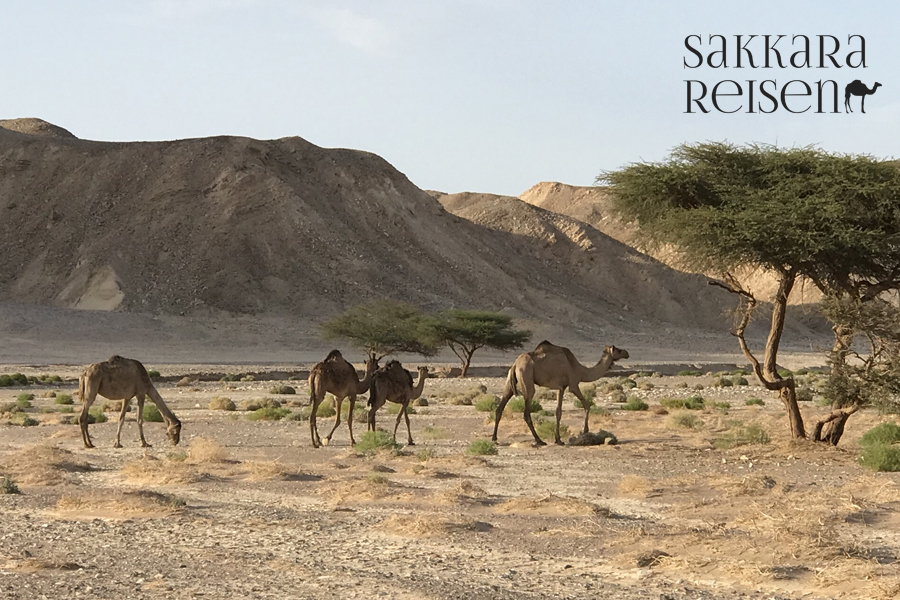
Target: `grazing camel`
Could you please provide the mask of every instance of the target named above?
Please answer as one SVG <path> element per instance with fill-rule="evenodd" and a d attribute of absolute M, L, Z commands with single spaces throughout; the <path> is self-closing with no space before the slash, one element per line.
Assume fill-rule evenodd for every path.
<path fill-rule="evenodd" d="M 558 390 L 556 417 L 555 444 L 562 444 L 560 437 L 560 424 L 564 393 L 567 388 L 580 400 L 585 411 L 583 432 L 587 433 L 590 407 L 580 390 L 579 383 L 594 381 L 606 374 L 616 360 L 629 358 L 629 352 L 612 346 L 606 346 L 600 361 L 594 367 L 587 367 L 580 364 L 569 349 L 554 345 L 547 341 L 542 341 L 534 351 L 521 354 L 509 370 L 504 394 L 496 410 L 494 429 L 492 440 L 496 443 L 499 424 L 503 410 L 511 397 L 520 391 L 525 400 L 524 419 L 534 437 L 536 445 L 545 445 L 535 431 L 530 414 L 531 402 L 535 392 L 535 385 Z"/>
<path fill-rule="evenodd" d="M 346 361 L 338 350 L 332 350 L 323 361 L 317 364 L 311 371 L 308 379 L 310 388 L 311 410 L 309 421 L 313 448 L 318 448 L 322 443 L 318 433 L 316 418 L 316 412 L 326 393 L 334 394 L 336 414 L 334 425 L 325 439 L 325 445 L 329 444 L 334 433 L 341 421 L 341 405 L 345 397 L 349 399 L 349 411 L 347 419 L 351 445 L 355 444 L 353 433 L 353 416 L 357 395 L 366 392 L 369 388 L 373 372 L 378 368 L 378 359 L 371 356 L 367 362 L 364 379 L 360 381 L 355 367 Z"/>
<path fill-rule="evenodd" d="M 408 406 L 410 401 L 420 397 L 424 388 L 424 383 L 428 373 L 427 367 L 418 367 L 419 376 L 415 386 L 410 372 L 402 367 L 399 361 L 392 360 L 373 374 L 368 403 L 369 407 L 368 422 L 368 430 L 375 431 L 375 412 L 388 401 L 401 404 L 401 408 L 398 414 L 393 434 L 395 440 L 397 431 L 401 418 L 405 418 L 408 434 L 408 445 L 415 445 L 411 435 L 408 413 Z"/>
<path fill-rule="evenodd" d="M 845 87 L 845 107 L 848 113 L 852 111 L 850 104 L 850 99 L 851 95 L 862 97 L 861 104 L 861 112 L 865 114 L 864 105 L 866 95 L 871 95 L 875 93 L 878 87 L 883 85 L 877 82 L 869 90 L 866 85 L 859 80 L 855 80 L 846 86 Z"/>
<path fill-rule="evenodd" d="M 79 378 L 79 391 L 82 402 L 82 410 L 79 420 L 85 448 L 93 448 L 88 431 L 88 419 L 90 407 L 98 394 L 110 400 L 121 400 L 122 404 L 114 446 L 121 449 L 120 436 L 130 399 L 137 396 L 137 421 L 142 447 L 151 447 L 144 438 L 143 427 L 143 411 L 145 395 L 157 406 L 166 424 L 168 437 L 174 446 L 180 442 L 181 422 L 167 406 L 151 381 L 146 369 L 139 361 L 115 355 L 106 361 L 89 365 Z"/>

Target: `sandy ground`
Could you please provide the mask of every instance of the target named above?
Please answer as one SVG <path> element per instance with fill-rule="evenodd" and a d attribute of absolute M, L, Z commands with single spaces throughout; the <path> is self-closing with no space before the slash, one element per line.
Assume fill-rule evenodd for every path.
<path fill-rule="evenodd" d="M 0 495 L 0 597 L 7 598 L 595 598 L 652 599 L 787 598 L 895 598 L 900 592 L 899 475 L 868 472 L 856 463 L 859 435 L 885 418 L 870 412 L 854 416 L 840 448 L 789 442 L 781 407 L 759 387 L 710 388 L 711 377 L 636 377 L 647 389 L 630 391 L 650 403 L 649 412 L 626 411 L 602 393 L 596 399 L 606 412 L 591 417 L 591 430 L 607 429 L 619 436 L 618 446 L 533 448 L 520 414 L 507 411 L 501 422 L 498 455 L 466 456 L 469 442 L 489 436 L 492 427 L 474 406 L 453 404 L 453 394 L 481 385 L 497 394 L 501 378 L 428 380 L 425 395 L 429 404 L 411 416 L 415 446 L 363 456 L 351 449 L 346 424 L 340 426 L 330 447 L 311 449 L 306 421 L 249 421 L 245 413 L 207 409 L 211 397 L 226 396 L 237 402 L 266 396 L 283 400 L 297 414 L 306 399 L 306 381 L 293 381 L 298 395 L 271 395 L 272 381 L 160 384 L 160 391 L 184 423 L 181 447 L 168 446 L 162 424 L 145 424 L 151 449 L 140 449 L 132 411 L 123 431 L 123 449 L 112 449 L 116 420 L 90 426 L 97 449 L 83 450 L 77 426 L 57 423 L 71 416 L 60 412 L 48 392 L 74 392 L 74 384 L 0 389 L 0 405 L 24 392 L 36 394 L 30 413 L 40 426 L 2 426 L 0 471 L 10 475 L 23 493 Z M 660 399 L 696 394 L 721 404 L 693 412 L 694 430 L 673 424 L 674 413 L 660 415 Z M 738 422 L 760 424 L 771 437 L 771 443 L 719 450 L 712 444 Z M 576 432 L 584 413 L 566 396 L 562 422 Z M 807 422 L 825 411 L 814 403 L 803 403 Z M 390 428 L 395 418 L 382 409 L 377 424 Z M 762 398 L 765 406 L 746 406 L 747 398 Z M 333 419 L 319 419 L 323 438 Z"/>

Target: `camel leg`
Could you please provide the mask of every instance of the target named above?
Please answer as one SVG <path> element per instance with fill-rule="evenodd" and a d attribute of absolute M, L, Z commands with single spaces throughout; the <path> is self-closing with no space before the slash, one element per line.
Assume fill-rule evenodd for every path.
<path fill-rule="evenodd" d="M 142 447 L 152 447 L 145 439 L 143 429 L 143 412 L 145 397 L 143 393 L 139 393 L 137 396 L 137 420 L 139 435 L 141 441 Z"/>
<path fill-rule="evenodd" d="M 120 437 L 122 429 L 124 423 L 130 400 L 130 398 L 128 399 L 122 400 L 122 405 L 119 417 L 117 431 L 115 439 L 114 448 L 121 448 Z"/>
<path fill-rule="evenodd" d="M 356 443 L 353 434 L 353 415 L 355 408 L 356 399 L 356 395 L 352 394 L 349 398 L 349 407 L 347 421 L 349 431 L 350 435 L 350 442 L 353 447 Z"/>
<path fill-rule="evenodd" d="M 97 391 L 89 380 L 81 376 L 80 383 L 80 391 L 82 403 L 82 410 L 79 418 L 79 422 L 85 448 L 94 448 L 89 435 L 88 426 L 89 409 L 96 397 Z"/>
<path fill-rule="evenodd" d="M 411 435 L 410 424 L 410 420 L 408 414 L 408 408 L 409 400 L 402 405 L 402 412 L 404 416 L 407 428 L 408 434 L 408 445 L 411 446 L 415 445 L 413 439 Z"/>
<path fill-rule="evenodd" d="M 560 425 L 562 413 L 562 406 L 565 392 L 565 388 L 563 388 L 558 390 L 557 406 L 556 410 L 555 443 L 558 445 L 565 445 L 561 439 L 560 434 Z"/>
<path fill-rule="evenodd" d="M 865 113 L 864 107 L 865 99 L 866 95 L 864 94 L 861 99 L 861 112 L 864 113 Z"/>
<path fill-rule="evenodd" d="M 533 436 L 535 441 L 535 445 L 542 446 L 547 444 L 538 436 L 534 427 L 531 415 L 531 403 L 534 392 L 534 387 L 532 383 L 529 391 L 526 386 L 525 404 L 524 419 Z"/>
<path fill-rule="evenodd" d="M 341 421 L 341 406 L 344 398 L 338 398 L 336 397 L 335 401 L 336 415 L 335 419 L 335 423 L 333 427 L 325 439 L 325 445 L 330 445 L 330 442 L 335 431 L 339 426 Z"/>
<path fill-rule="evenodd" d="M 513 391 L 509 391 L 504 394 L 495 410 L 495 423 L 492 437 L 492 441 L 497 442 L 497 439 L 499 424 L 502 414 L 508 402 L 513 395 Z"/>
<path fill-rule="evenodd" d="M 322 401 L 317 398 L 313 398 L 313 402 L 309 414 L 309 434 L 312 439 L 313 448 L 318 448 L 321 443 L 319 440 L 319 429 L 316 423 L 316 413 L 319 409 L 319 403 Z"/>
<path fill-rule="evenodd" d="M 589 429 L 589 422 L 590 406 L 589 402 L 585 399 L 579 387 L 577 385 L 573 387 L 570 386 L 570 390 L 580 401 L 585 411 L 584 425 L 582 433 L 588 433 Z"/>
<path fill-rule="evenodd" d="M 404 410 L 405 407 L 401 404 L 401 408 L 399 412 L 398 413 L 397 418 L 395 423 L 395 427 L 393 433 L 394 440 L 396 441 L 396 432 L 403 416 Z"/>
<path fill-rule="evenodd" d="M 852 110 L 850 106 L 850 96 L 849 94 L 845 96 L 845 109 L 846 107 L 848 113 L 852 113 Z"/>

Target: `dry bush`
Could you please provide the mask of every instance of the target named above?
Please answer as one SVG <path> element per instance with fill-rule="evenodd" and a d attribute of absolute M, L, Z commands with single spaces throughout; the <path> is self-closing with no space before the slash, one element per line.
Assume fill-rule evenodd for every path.
<path fill-rule="evenodd" d="M 617 487 L 617 491 L 618 495 L 640 497 L 645 498 L 658 491 L 647 478 L 638 475 L 628 474 L 621 479 Z"/>
<path fill-rule="evenodd" d="M 194 437 L 191 441 L 188 456 L 185 462 L 192 464 L 222 463 L 228 461 L 228 451 L 220 444 L 212 440 L 201 437 Z"/>
<path fill-rule="evenodd" d="M 291 471 L 283 464 L 276 461 L 248 461 L 241 464 L 248 480 L 256 481 L 284 480 L 288 478 L 292 475 Z"/>
<path fill-rule="evenodd" d="M 79 516 L 92 515 L 107 517 L 113 517 L 118 516 L 122 518 L 139 517 L 164 517 L 178 513 L 185 506 L 185 502 L 172 496 L 149 491 L 144 490 L 135 492 L 94 492 L 89 494 L 71 495 L 63 495 L 57 503 L 56 510 L 60 513 L 75 513 Z"/>
<path fill-rule="evenodd" d="M 217 410 L 232 411 L 236 410 L 236 405 L 230 398 L 222 396 L 213 396 L 208 405 L 208 410 Z"/>
<path fill-rule="evenodd" d="M 121 471 L 128 481 L 134 483 L 153 485 L 188 484 L 201 480 L 201 475 L 183 461 L 165 459 L 161 460 L 150 455 L 145 455 L 142 459 L 131 461 L 124 464 Z"/>
<path fill-rule="evenodd" d="M 389 516 L 376 527 L 387 533 L 407 537 L 423 537 L 440 536 L 462 532 L 481 532 L 488 531 L 492 528 L 490 524 L 467 519 L 457 521 L 447 519 L 437 515 L 399 515 L 395 514 Z"/>
<path fill-rule="evenodd" d="M 477 502 L 487 499 L 489 495 L 485 490 L 465 479 L 455 486 L 449 489 L 439 491 L 435 495 L 436 500 L 440 503 L 447 503 L 452 504 L 456 503 Z"/>
<path fill-rule="evenodd" d="M 35 445 L 23 449 L 7 458 L 2 465 L 4 471 L 12 475 L 17 483 L 28 486 L 47 486 L 65 483 L 69 480 L 67 473 L 86 472 L 93 469 L 87 462 L 78 459 L 72 452 L 54 446 L 42 445 Z"/>
<path fill-rule="evenodd" d="M 554 516 L 564 515 L 569 516 L 608 516 L 610 512 L 607 508 L 601 507 L 595 504 L 575 498 L 558 496 L 551 494 L 543 497 L 519 497 L 510 499 L 496 506 L 494 510 L 501 513 L 532 514 Z"/>

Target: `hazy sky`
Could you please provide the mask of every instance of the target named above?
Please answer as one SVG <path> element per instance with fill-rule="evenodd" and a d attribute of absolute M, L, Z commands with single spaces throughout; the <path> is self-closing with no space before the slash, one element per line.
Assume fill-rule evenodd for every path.
<path fill-rule="evenodd" d="M 266 138 L 300 136 L 320 146 L 362 148 L 382 155 L 420 187 L 454 192 L 468 190 L 517 195 L 540 180 L 589 185 L 598 173 L 636 160 L 659 160 L 678 142 L 710 140 L 820 145 L 829 150 L 893 156 L 900 141 L 900 44 L 896 30 L 900 9 L 895 2 L 816 1 L 812 2 L 636 2 L 497 0 L 360 0 L 356 1 L 250 0 L 2 0 L 0 118 L 36 116 L 67 128 L 79 137 L 102 140 L 154 140 L 229 134 Z M 867 115 L 859 114 L 859 98 L 853 98 L 853 114 L 705 114 L 685 114 L 685 79 L 701 79 L 711 85 L 723 79 L 763 79 L 816 81 L 824 76 L 844 85 L 854 79 L 885 86 L 867 100 Z M 685 36 L 701 34 L 706 54 L 708 34 L 728 34 L 729 65 L 734 59 L 734 34 L 788 34 L 779 45 L 785 60 L 799 47 L 790 45 L 791 34 L 834 34 L 844 47 L 849 34 L 865 35 L 867 69 L 683 69 Z"/>

